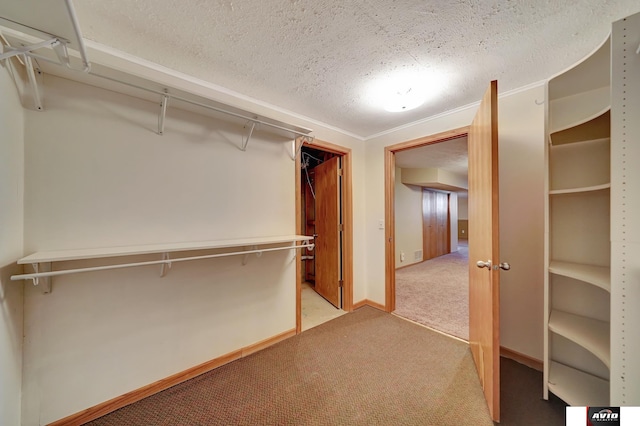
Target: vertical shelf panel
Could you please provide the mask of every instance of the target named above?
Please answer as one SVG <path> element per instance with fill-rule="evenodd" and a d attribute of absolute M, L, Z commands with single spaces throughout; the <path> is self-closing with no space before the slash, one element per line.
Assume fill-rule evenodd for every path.
<path fill-rule="evenodd" d="M 640 322 L 640 310 L 638 306 L 640 299 L 640 219 L 640 156 L 640 78 L 640 54 L 636 53 L 640 43 L 640 12 L 613 23 L 612 40 L 612 189 L 611 195 L 612 209 L 612 246 L 611 337 L 612 341 L 611 394 L 611 404 L 619 406 L 640 405 L 640 334 L 637 329 Z"/>

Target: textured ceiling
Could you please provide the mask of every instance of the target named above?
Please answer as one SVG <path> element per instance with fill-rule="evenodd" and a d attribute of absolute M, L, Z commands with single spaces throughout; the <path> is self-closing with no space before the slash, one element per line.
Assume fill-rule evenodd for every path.
<path fill-rule="evenodd" d="M 212 0 L 80 0 L 75 5 L 84 37 L 216 84 L 365 138 L 479 100 L 490 80 L 498 79 L 500 93 L 543 80 L 573 64 L 596 48 L 609 33 L 611 22 L 640 10 L 638 0 L 605 1 L 601 0 L 566 1 L 528 0 L 507 1 L 449 0 L 357 0 L 343 1 L 321 0 L 274 0 L 234 1 Z M 398 113 L 385 112 L 369 93 L 376 82 L 403 72 L 417 73 L 424 82 L 437 82 L 439 94 L 415 110 Z"/>
<path fill-rule="evenodd" d="M 467 136 L 421 147 L 398 152 L 395 155 L 396 166 L 403 168 L 436 168 L 446 170 L 466 177 L 468 166 L 467 143 Z"/>

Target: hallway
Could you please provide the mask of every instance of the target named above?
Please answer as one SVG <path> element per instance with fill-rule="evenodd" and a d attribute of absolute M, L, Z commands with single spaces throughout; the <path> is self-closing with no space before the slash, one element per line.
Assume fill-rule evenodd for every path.
<path fill-rule="evenodd" d="M 468 299 L 468 244 L 466 240 L 460 240 L 458 251 L 400 269 L 396 270 L 396 307 L 395 314 L 447 334 L 457 337 L 466 341 L 468 337 L 469 304 Z"/>

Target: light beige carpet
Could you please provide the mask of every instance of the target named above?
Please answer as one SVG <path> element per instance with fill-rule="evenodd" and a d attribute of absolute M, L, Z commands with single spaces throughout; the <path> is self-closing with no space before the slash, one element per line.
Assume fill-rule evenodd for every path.
<path fill-rule="evenodd" d="M 396 314 L 434 329 L 460 338 L 468 341 L 468 246 L 461 245 L 458 251 L 413 265 L 396 271 Z"/>

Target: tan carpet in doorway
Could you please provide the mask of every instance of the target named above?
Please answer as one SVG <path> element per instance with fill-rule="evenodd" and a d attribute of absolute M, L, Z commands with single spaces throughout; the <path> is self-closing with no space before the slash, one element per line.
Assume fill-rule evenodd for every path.
<path fill-rule="evenodd" d="M 455 252 L 419 263 L 396 271 L 396 309 L 394 313 L 400 316 L 468 341 L 468 312 L 469 308 L 468 293 L 468 247 L 463 245 Z"/>

